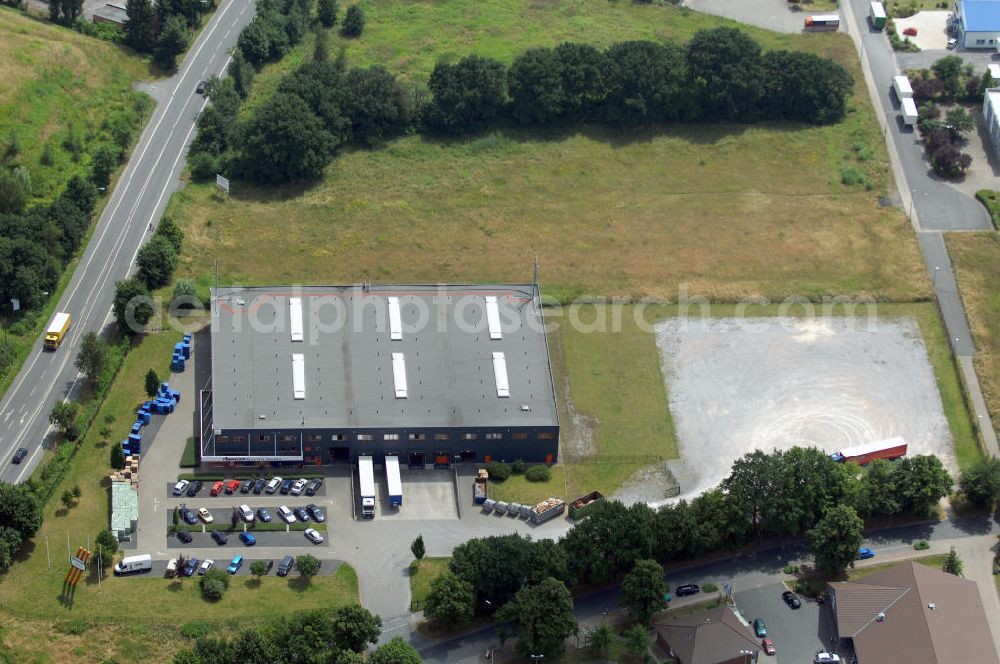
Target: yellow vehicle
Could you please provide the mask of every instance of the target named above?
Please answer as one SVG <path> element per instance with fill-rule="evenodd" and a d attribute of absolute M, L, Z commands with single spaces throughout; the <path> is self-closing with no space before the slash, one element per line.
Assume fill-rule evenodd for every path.
<path fill-rule="evenodd" d="M 44 343 L 44 349 L 53 351 L 57 349 L 61 343 L 69 329 L 72 321 L 69 313 L 63 312 L 58 312 L 55 316 L 46 331 Z"/>

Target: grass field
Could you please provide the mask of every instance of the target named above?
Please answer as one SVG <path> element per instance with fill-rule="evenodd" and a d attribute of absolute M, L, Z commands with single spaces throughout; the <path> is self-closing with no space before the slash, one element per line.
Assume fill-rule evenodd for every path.
<path fill-rule="evenodd" d="M 412 562 L 409 569 L 409 578 L 411 594 L 411 611 L 419 611 L 423 609 L 432 582 L 449 568 L 451 557 L 426 557 L 421 560 Z"/>
<path fill-rule="evenodd" d="M 1000 426 L 1000 233 L 991 231 L 971 233 L 952 233 L 945 236 L 949 254 L 955 269 L 960 293 L 968 317 L 976 347 L 975 368 L 994 426 Z"/>
<path fill-rule="evenodd" d="M 621 313 L 621 333 L 585 333 L 563 323 L 550 337 L 557 388 L 560 394 L 561 458 L 566 490 L 561 496 L 571 499 L 597 489 L 609 495 L 639 469 L 678 456 L 678 447 L 654 336 L 635 323 L 634 308 L 626 305 Z M 965 466 L 980 455 L 948 343 L 933 304 L 878 304 L 878 318 L 913 317 L 918 321 L 955 444 L 959 466 Z M 676 306 L 647 306 L 644 318 L 651 323 L 676 314 Z M 745 316 L 772 316 L 779 313 L 777 306 L 746 308 Z M 737 310 L 733 305 L 711 305 L 711 316 L 733 316 Z M 834 308 L 830 315 L 844 315 L 843 308 Z"/>
<path fill-rule="evenodd" d="M 546 482 L 528 482 L 523 475 L 513 475 L 503 483 L 491 482 L 489 488 L 489 497 L 503 501 L 533 505 L 553 496 L 566 498 L 568 494 L 568 489 L 566 485 L 565 466 L 562 464 L 551 467 L 551 478 Z"/>
<path fill-rule="evenodd" d="M 896 561 L 892 562 L 882 563 L 848 570 L 847 575 L 849 580 L 854 581 L 860 580 L 875 573 L 900 564 L 906 561 Z M 940 570 L 943 566 L 949 554 L 934 554 L 926 556 L 909 559 L 913 562 Z"/>
<path fill-rule="evenodd" d="M 928 298 L 930 289 L 909 224 L 896 209 L 879 207 L 876 198 L 889 180 L 886 158 L 849 39 L 842 35 L 779 35 L 748 28 L 763 44 L 812 50 L 842 62 L 855 74 L 856 88 L 847 120 L 832 127 L 703 125 L 661 127 L 626 133 L 588 125 L 570 130 L 537 131 L 506 128 L 456 141 L 404 136 L 379 150 L 350 150 L 336 159 L 322 182 L 310 187 L 249 188 L 236 182 L 229 200 L 216 199 L 211 186 L 193 186 L 174 196 L 169 209 L 183 224 L 188 237 L 179 274 L 209 284 L 209 267 L 218 258 L 221 280 L 245 283 L 354 283 L 366 275 L 379 282 L 522 281 L 529 278 L 536 254 L 547 293 L 564 300 L 578 294 L 677 297 L 678 288 L 727 302 L 749 295 L 869 295 L 884 301 Z M 407 80 L 424 82 L 435 61 L 474 52 L 509 60 L 524 48 L 572 39 L 602 44 L 625 38 L 687 38 L 698 29 L 727 24 L 725 20 L 667 6 L 632 3 L 534 2 L 527 0 L 499 0 L 485 4 L 458 0 L 447 3 L 368 2 L 366 33 L 347 47 L 349 64 L 383 63 Z M 253 103 L 271 94 L 280 76 L 309 53 L 305 43 L 281 63 L 267 67 L 256 80 Z M 855 169 L 868 186 L 842 184 L 844 169 Z"/>

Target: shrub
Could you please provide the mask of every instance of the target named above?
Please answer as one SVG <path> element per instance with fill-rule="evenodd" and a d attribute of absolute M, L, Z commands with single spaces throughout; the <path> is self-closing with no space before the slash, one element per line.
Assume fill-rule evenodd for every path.
<path fill-rule="evenodd" d="M 536 465 L 528 469 L 525 474 L 525 478 L 530 482 L 545 482 L 549 480 L 551 476 L 551 472 L 549 467 L 544 465 Z"/>
<path fill-rule="evenodd" d="M 225 572 L 219 569 L 211 569 L 202 576 L 199 581 L 199 586 L 204 598 L 210 601 L 218 601 L 223 597 L 229 585 L 229 575 Z"/>
<path fill-rule="evenodd" d="M 365 21 L 363 12 L 357 4 L 352 4 L 347 8 L 344 18 L 341 31 L 343 36 L 352 37 L 357 37 L 361 35 L 363 30 Z"/>
<path fill-rule="evenodd" d="M 192 621 L 182 625 L 180 632 L 186 638 L 195 639 L 209 635 L 213 631 L 212 627 L 209 623 L 202 621 Z"/>
<path fill-rule="evenodd" d="M 799 567 L 796 565 L 787 565 L 783 568 L 783 572 L 790 575 L 799 573 Z"/>
<path fill-rule="evenodd" d="M 706 583 L 701 586 L 701 590 L 706 593 L 711 593 L 718 592 L 719 589 L 717 585 L 713 583 Z"/>
<path fill-rule="evenodd" d="M 511 470 L 512 474 L 517 475 L 523 474 L 527 471 L 527 466 L 526 462 L 522 459 L 516 459 L 511 465 Z"/>
<path fill-rule="evenodd" d="M 913 544 L 913 548 L 916 550 L 926 550 L 930 548 L 929 542 L 922 540 Z"/>
<path fill-rule="evenodd" d="M 507 480 L 511 474 L 511 468 L 510 464 L 503 462 L 491 462 L 485 465 L 491 479 L 497 482 L 502 482 Z"/>

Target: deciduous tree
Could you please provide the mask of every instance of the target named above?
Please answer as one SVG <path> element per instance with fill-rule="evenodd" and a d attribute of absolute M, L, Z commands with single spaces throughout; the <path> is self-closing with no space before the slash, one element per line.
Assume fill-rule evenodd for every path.
<path fill-rule="evenodd" d="M 829 508 L 813 529 L 807 532 L 817 567 L 829 575 L 838 575 L 849 566 L 853 566 L 862 538 L 864 524 L 852 506 L 840 504 Z"/>
<path fill-rule="evenodd" d="M 177 57 L 187 49 L 188 39 L 188 26 L 180 16 L 172 15 L 166 18 L 163 28 L 158 37 L 153 52 L 153 59 L 156 66 L 165 71 L 172 71 L 176 69 Z"/>
<path fill-rule="evenodd" d="M 988 457 L 977 460 L 962 470 L 960 484 L 962 491 L 969 501 L 978 506 L 993 509 L 1000 500 L 1000 459 L 992 457 Z"/>
<path fill-rule="evenodd" d="M 422 660 L 416 649 L 400 637 L 394 637 L 393 639 L 379 647 L 370 655 L 368 660 L 369 664 L 421 664 Z"/>
<path fill-rule="evenodd" d="M 305 578 L 308 583 L 318 572 L 320 568 L 320 561 L 313 556 L 308 554 L 298 556 L 295 560 L 295 568 L 301 577 Z"/>
<path fill-rule="evenodd" d="M 382 621 L 380 617 L 373 614 L 358 604 L 351 604 L 338 608 L 334 613 L 332 628 L 332 642 L 342 649 L 361 652 L 371 644 L 376 642 L 381 633 Z"/>
<path fill-rule="evenodd" d="M 124 332 L 139 331 L 133 324 L 143 326 L 149 321 L 153 314 L 152 301 L 149 297 L 149 292 L 145 285 L 137 279 L 132 278 L 117 282 L 113 307 L 113 312 L 120 329 Z"/>
<path fill-rule="evenodd" d="M 424 610 L 426 615 L 440 624 L 454 626 L 466 624 L 473 619 L 475 595 L 472 585 L 447 570 L 431 582 L 430 591 L 427 597 Z"/>
<path fill-rule="evenodd" d="M 455 64 L 439 62 L 435 67 L 428 82 L 433 98 L 427 109 L 427 121 L 433 130 L 456 134 L 479 131 L 501 116 L 506 100 L 505 71 L 503 65 L 497 61 L 474 55 L 463 58 Z"/>
<path fill-rule="evenodd" d="M 156 235 L 139 250 L 136 259 L 136 263 L 138 268 L 136 276 L 142 282 L 152 291 L 169 283 L 178 262 L 178 256 L 171 241 L 162 235 Z"/>
<path fill-rule="evenodd" d="M 956 552 L 954 547 L 951 547 L 948 555 L 943 565 L 943 571 L 956 576 L 963 576 L 963 562 Z"/>
<path fill-rule="evenodd" d="M 630 616 L 646 625 L 653 615 L 664 608 L 665 604 L 664 598 L 667 591 L 663 567 L 654 560 L 647 559 L 638 561 L 635 566 L 625 577 L 622 583 L 620 603 L 629 611 Z"/>
<path fill-rule="evenodd" d="M 365 23 L 365 19 L 364 14 L 360 6 L 356 4 L 352 4 L 347 9 L 343 21 L 341 31 L 342 35 L 349 37 L 357 37 L 361 35 L 363 31 Z"/>
<path fill-rule="evenodd" d="M 497 614 L 497 620 L 513 623 L 518 637 L 517 650 L 523 657 L 539 654 L 549 657 L 553 657 L 562 651 L 564 642 L 576 627 L 572 598 L 564 583 L 549 577 L 537 585 L 523 588 L 516 593 L 513 599 L 502 607 Z"/>
<path fill-rule="evenodd" d="M 331 157 L 336 144 L 333 138 L 320 121 L 301 98 L 295 95 L 274 95 L 260 106 L 248 122 L 243 133 L 243 171 L 252 179 L 274 183 L 319 176 Z"/>
<path fill-rule="evenodd" d="M 688 43 L 686 49 L 686 58 L 689 76 L 704 119 L 724 119 L 749 122 L 757 118 L 759 101 L 765 85 L 760 46 L 747 33 L 735 28 L 721 27 L 697 32 Z"/>
<path fill-rule="evenodd" d="M 338 9 L 337 0 L 318 0 L 317 15 L 320 22 L 324 27 L 329 28 L 336 24 Z"/>
<path fill-rule="evenodd" d="M 74 440 L 79 436 L 79 431 L 76 419 L 78 411 L 77 403 L 65 401 L 59 401 L 53 407 L 49 417 L 49 421 L 52 425 L 56 426 L 60 433 L 68 440 Z"/>
<path fill-rule="evenodd" d="M 84 334 L 79 351 L 74 363 L 75 367 L 92 382 L 96 382 L 105 368 L 107 361 L 107 345 L 95 332 L 91 331 Z"/>

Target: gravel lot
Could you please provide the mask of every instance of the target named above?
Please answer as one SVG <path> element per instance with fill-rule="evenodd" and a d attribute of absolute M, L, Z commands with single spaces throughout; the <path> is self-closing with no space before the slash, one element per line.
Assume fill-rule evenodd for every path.
<path fill-rule="evenodd" d="M 769 450 L 814 445 L 832 453 L 841 448 L 901 435 L 910 443 L 909 454 L 936 453 L 950 471 L 956 468 L 951 436 L 918 325 L 913 319 L 875 320 L 856 318 L 689 319 L 673 319 L 659 324 L 656 329 L 671 408 L 676 424 L 682 460 L 674 469 L 682 485 L 682 496 L 692 496 L 717 484 L 726 475 L 733 461 L 753 449 Z"/>

